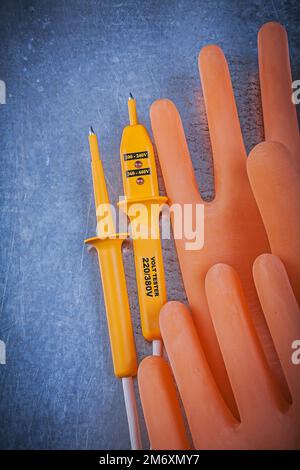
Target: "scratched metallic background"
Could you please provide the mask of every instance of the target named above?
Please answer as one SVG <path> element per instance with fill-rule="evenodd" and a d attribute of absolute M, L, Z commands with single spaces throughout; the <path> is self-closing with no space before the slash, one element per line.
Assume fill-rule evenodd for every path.
<path fill-rule="evenodd" d="M 259 96 L 256 37 L 259 28 L 265 21 L 278 20 L 288 28 L 294 78 L 300 78 L 295 62 L 300 52 L 299 18 L 300 6 L 298 0 L 230 1 L 111 0 L 27 1 L 2 0 L 0 6 L 0 78 L 7 84 L 7 105 L 0 105 L 1 205 L 0 337 L 7 344 L 7 365 L 0 365 L 0 448 L 37 449 L 129 448 L 129 443 L 121 384 L 114 379 L 96 254 L 88 253 L 83 244 L 84 238 L 95 234 L 95 223 L 87 135 L 89 124 L 93 125 L 101 140 L 101 149 L 112 201 L 116 202 L 122 188 L 118 154 L 122 127 L 127 121 L 126 99 L 130 90 L 137 97 L 140 120 L 149 127 L 149 105 L 158 97 L 168 97 L 175 101 L 182 115 L 199 183 L 206 197 L 211 196 L 213 184 L 209 138 L 197 68 L 197 55 L 203 44 L 216 43 L 223 47 L 229 62 L 247 150 L 263 138 Z M 151 352 L 141 336 L 131 247 L 127 247 L 124 254 L 139 357 Z M 164 243 L 164 251 L 169 298 L 185 299 L 172 242 Z M 145 446 L 147 440 L 143 429 Z"/>

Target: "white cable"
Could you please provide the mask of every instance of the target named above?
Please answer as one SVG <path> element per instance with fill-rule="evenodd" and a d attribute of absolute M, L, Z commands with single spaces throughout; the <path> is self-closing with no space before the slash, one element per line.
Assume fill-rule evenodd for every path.
<path fill-rule="evenodd" d="M 142 443 L 140 430 L 138 413 L 133 381 L 133 377 L 123 377 L 122 380 L 123 390 L 126 410 L 129 430 L 131 445 L 132 450 L 138 450 L 142 449 Z"/>
<path fill-rule="evenodd" d="M 153 340 L 152 345 L 153 352 L 153 356 L 162 356 L 163 354 L 163 342 L 160 340 Z"/>

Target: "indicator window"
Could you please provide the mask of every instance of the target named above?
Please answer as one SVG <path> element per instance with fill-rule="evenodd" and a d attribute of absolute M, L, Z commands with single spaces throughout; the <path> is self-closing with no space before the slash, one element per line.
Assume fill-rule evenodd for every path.
<path fill-rule="evenodd" d="M 151 172 L 150 168 L 141 168 L 139 169 L 131 170 L 127 170 L 126 173 L 126 178 L 133 177 L 139 177 L 146 176 L 151 174 Z"/>
<path fill-rule="evenodd" d="M 138 160 L 150 157 L 149 156 L 148 151 L 141 151 L 143 152 L 139 152 L 127 153 L 123 154 L 124 161 L 137 160 Z"/>

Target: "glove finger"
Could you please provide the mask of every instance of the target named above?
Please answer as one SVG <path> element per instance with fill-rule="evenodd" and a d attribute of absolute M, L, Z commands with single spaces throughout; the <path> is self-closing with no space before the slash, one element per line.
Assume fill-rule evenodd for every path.
<path fill-rule="evenodd" d="M 192 318 L 187 308 L 179 302 L 169 302 L 161 309 L 160 320 L 160 326 L 164 342 L 186 414 L 194 445 L 196 449 L 223 448 L 224 444 L 228 439 L 229 427 L 235 425 L 236 421 L 230 413 L 215 383 L 202 349 Z"/>
<path fill-rule="evenodd" d="M 242 422 L 259 424 L 261 417 L 272 411 L 281 404 L 280 395 L 271 374 L 249 312 L 240 280 L 236 272 L 231 266 L 223 264 L 216 264 L 209 271 L 206 277 L 206 291 L 211 314 L 227 371 L 240 414 Z"/>
<path fill-rule="evenodd" d="M 182 450 L 190 448 L 178 400 L 175 386 L 170 368 L 163 358 L 156 356 L 151 356 L 144 359 L 141 363 L 138 370 L 138 380 L 140 396 L 151 448 L 154 450 L 164 449 L 175 450 Z"/>
<path fill-rule="evenodd" d="M 175 105 L 171 101 L 163 99 L 152 103 L 150 114 L 152 127 L 168 197 L 171 204 L 189 204 L 192 213 L 183 212 L 184 218 L 182 226 L 183 234 L 181 238 L 175 237 L 176 247 L 186 289 L 191 303 L 191 292 L 195 292 L 193 306 L 193 313 L 198 319 L 197 325 L 201 329 L 204 349 L 218 384 L 231 409 L 235 412 L 234 400 L 218 346 L 215 345 L 216 339 L 212 323 L 210 317 L 207 313 L 207 307 L 205 298 L 203 269 L 199 269 L 204 263 L 199 264 L 199 251 L 188 250 L 187 245 L 190 241 L 185 231 L 186 223 L 191 226 L 197 219 L 197 204 L 203 203 L 197 185 L 180 117 Z M 197 305 L 200 301 L 202 310 L 201 315 Z M 205 214 L 205 224 L 207 223 L 209 215 Z M 195 233 L 199 233 L 198 228 Z M 174 232 L 175 224 L 173 223 Z"/>
<path fill-rule="evenodd" d="M 262 307 L 280 360 L 290 389 L 293 401 L 300 399 L 300 382 L 299 365 L 293 362 L 292 358 L 293 352 L 293 343 L 298 340 L 298 350 L 300 347 L 300 312 L 283 264 L 275 255 L 265 254 L 258 257 L 254 264 L 253 270 L 255 283 Z"/>
<path fill-rule="evenodd" d="M 274 142 L 263 142 L 255 147 L 250 154 L 247 163 L 248 174 L 251 186 L 265 226 L 270 244 L 272 253 L 279 257 L 283 262 L 285 266 L 297 299 L 300 305 L 300 221 L 298 216 L 300 212 L 300 179 L 297 171 L 288 151 L 282 144 Z"/>
<path fill-rule="evenodd" d="M 172 101 L 166 99 L 162 99 L 154 102 L 151 107 L 150 112 L 151 125 L 162 171 L 165 185 L 167 193 L 170 203 L 187 204 L 202 202 L 194 172 L 180 116 L 176 107 Z"/>
<path fill-rule="evenodd" d="M 245 165 L 246 155 L 233 91 L 230 76 L 226 59 L 222 51 L 218 46 L 212 45 L 203 48 L 200 52 L 198 62 L 207 116 L 214 163 L 215 185 L 216 198 L 220 192 L 224 192 L 229 195 L 233 193 L 236 187 L 236 183 L 242 176 L 246 177 Z"/>
<path fill-rule="evenodd" d="M 292 101 L 292 80 L 287 35 L 283 26 L 275 22 L 269 22 L 262 26 L 258 34 L 258 47 L 259 69 L 261 91 L 265 136 L 266 140 L 271 140 L 281 142 L 290 150 L 292 159 L 294 160 L 300 171 L 300 153 L 299 132 L 297 119 L 296 108 Z"/>

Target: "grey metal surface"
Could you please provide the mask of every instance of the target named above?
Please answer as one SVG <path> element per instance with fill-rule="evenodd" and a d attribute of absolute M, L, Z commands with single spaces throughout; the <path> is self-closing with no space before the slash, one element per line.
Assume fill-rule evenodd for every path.
<path fill-rule="evenodd" d="M 149 127 L 149 106 L 158 97 L 168 97 L 176 103 L 183 119 L 198 180 L 206 198 L 212 194 L 213 181 L 208 133 L 197 68 L 197 55 L 203 45 L 216 42 L 223 48 L 229 63 L 247 149 L 260 141 L 263 135 L 260 111 L 256 38 L 259 27 L 266 21 L 278 20 L 287 27 L 293 64 L 300 52 L 299 23 L 299 2 L 274 0 L 256 1 L 150 1 L 118 0 L 21 1 L 2 0 L 0 4 L 0 77 L 7 85 L 7 104 L 0 106 L 1 206 L 0 337 L 7 345 L 7 364 L 0 367 L 0 448 L 42 449 L 126 449 L 129 445 L 121 383 L 114 379 L 96 254 L 87 252 L 82 240 L 96 232 L 87 136 L 90 123 L 98 134 L 112 202 L 122 193 L 119 159 L 119 145 L 123 125 L 127 122 L 126 99 L 130 90 L 137 97 L 140 120 Z M 132 254 L 130 246 L 125 249 L 125 260 L 139 359 L 151 352 L 141 336 Z M 172 242 L 167 242 L 164 246 L 169 299 L 185 299 Z M 295 78 L 299 78 L 299 70 L 294 69 Z"/>

